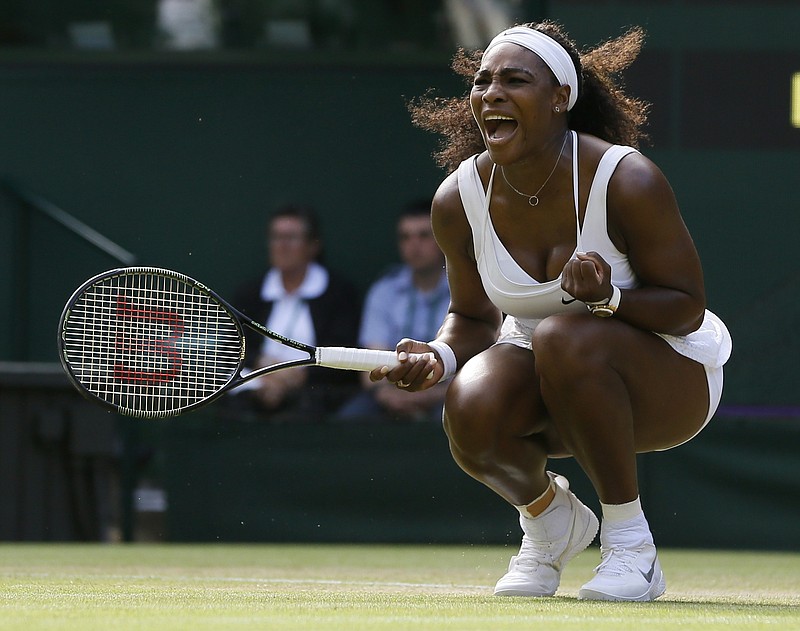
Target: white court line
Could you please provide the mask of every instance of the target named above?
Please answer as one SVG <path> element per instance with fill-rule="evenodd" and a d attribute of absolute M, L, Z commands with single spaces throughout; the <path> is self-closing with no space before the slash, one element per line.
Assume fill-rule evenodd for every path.
<path fill-rule="evenodd" d="M 376 587 L 413 587 L 437 589 L 465 589 L 488 590 L 489 588 L 485 585 L 440 584 L 434 583 L 419 583 L 392 581 L 366 581 L 348 580 L 316 579 L 256 578 L 222 577 L 222 580 L 228 580 L 234 582 L 256 582 L 290 584 L 307 584 L 355 586 Z"/>
<path fill-rule="evenodd" d="M 245 577 L 204 575 L 200 576 L 170 575 L 106 574 L 102 573 L 80 574 L 72 574 L 0 572 L 0 576 L 10 579 L 17 578 L 43 578 L 71 580 L 100 578 L 116 580 L 152 580 L 196 582 L 212 581 L 223 582 L 301 585 L 303 584 L 337 586 L 378 587 L 394 587 L 436 589 L 452 589 L 489 590 L 488 585 L 476 585 L 404 582 L 398 581 L 368 581 L 327 579 L 264 577 Z"/>

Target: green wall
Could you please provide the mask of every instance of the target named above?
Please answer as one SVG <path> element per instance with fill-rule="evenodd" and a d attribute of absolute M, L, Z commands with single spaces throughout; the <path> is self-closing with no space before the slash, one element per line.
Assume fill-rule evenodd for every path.
<path fill-rule="evenodd" d="M 140 263 L 174 268 L 199 278 L 226 296 L 263 266 L 263 216 L 280 202 L 298 200 L 315 204 L 324 215 L 328 262 L 363 288 L 394 258 L 393 213 L 409 199 L 432 194 L 443 175 L 429 158 L 437 139 L 411 126 L 406 101 L 435 85 L 443 95 L 461 94 L 464 86 L 450 73 L 448 56 L 412 57 L 405 53 L 285 53 L 264 51 L 200 56 L 155 54 L 0 54 L 0 176 L 41 195 L 136 254 Z M 798 268 L 793 252 L 800 225 L 795 193 L 800 156 L 800 131 L 788 125 L 790 73 L 800 71 L 800 46 L 788 25 L 800 25 L 800 7 L 792 3 L 552 1 L 549 13 L 566 24 L 577 41 L 588 45 L 618 34 L 631 24 L 644 24 L 649 34 L 643 53 L 627 74 L 629 91 L 653 103 L 651 117 L 652 146 L 643 148 L 670 177 L 705 264 L 709 305 L 725 319 L 735 336 L 735 352 L 727 372 L 726 403 L 770 405 L 797 404 L 795 359 L 798 352 Z M 55 361 L 55 327 L 62 306 L 72 289 L 90 275 L 116 264 L 37 213 L 25 220 L 6 195 L 0 200 L 0 359 Z"/>
<path fill-rule="evenodd" d="M 289 200 L 313 203 L 323 216 L 327 261 L 363 288 L 394 256 L 394 215 L 409 199 L 433 194 L 441 174 L 429 158 L 437 139 L 412 127 L 406 109 L 407 100 L 430 87 L 454 82 L 445 68 L 381 65 L 342 66 L 329 63 L 113 63 L 0 64 L 0 88 L 4 112 L 0 120 L 0 174 L 50 200 L 138 256 L 139 263 L 173 268 L 196 277 L 225 294 L 261 269 L 265 261 L 263 232 L 267 211 Z M 19 314 L 3 309 L 0 358 L 54 360 L 54 330 L 61 307 L 73 288 L 92 272 L 115 266 L 44 217 L 32 216 L 29 249 L 21 261 L 8 248 L 1 253 L 4 286 L 14 273 L 28 275 L 33 331 L 19 351 L 20 338 L 11 332 Z M 13 205 L 3 205 L 4 238 L 15 240 Z"/>
<path fill-rule="evenodd" d="M 517 512 L 492 492 L 463 473 L 450 458 L 446 439 L 438 424 L 269 424 L 245 423 L 214 417 L 213 411 L 203 411 L 188 419 L 138 429 L 161 447 L 157 458 L 169 504 L 160 535 L 169 541 L 272 541 L 507 544 L 514 550 L 519 541 Z M 791 419 L 726 418 L 712 422 L 699 437 L 678 449 L 642 455 L 638 462 L 641 494 L 657 543 L 661 546 L 797 550 L 797 522 L 799 517 L 797 448 L 800 426 Z M 572 489 L 599 515 L 600 507 L 590 483 L 573 459 L 553 460 L 548 467 L 568 477 Z M 764 514 L 771 515 L 768 535 L 764 525 Z"/>
<path fill-rule="evenodd" d="M 0 53 L 0 178 L 42 196 L 136 254 L 141 264 L 171 267 L 197 277 L 225 295 L 263 266 L 263 225 L 266 212 L 285 200 L 308 201 L 322 210 L 329 263 L 364 288 L 394 256 L 393 214 L 409 199 L 432 193 L 443 175 L 429 159 L 437 140 L 411 126 L 405 101 L 437 85 L 445 95 L 461 93 L 462 85 L 449 73 L 447 56 L 424 59 L 383 52 L 370 58 L 341 54 L 287 55 L 270 52 L 203 55 Z M 800 6 L 796 1 L 550 1 L 550 10 L 582 44 L 594 44 L 638 23 L 649 30 L 645 50 L 627 75 L 629 91 L 653 103 L 650 129 L 654 144 L 643 149 L 669 176 L 703 260 L 710 307 L 723 317 L 734 334 L 734 355 L 727 368 L 723 403 L 730 407 L 697 439 L 681 449 L 641 458 L 643 495 L 662 544 L 795 548 L 797 443 L 800 268 L 794 251 L 800 227 L 796 190 L 800 163 L 800 131 L 788 125 L 790 75 L 800 70 Z M 298 427 L 220 424 L 211 412 L 157 426 L 131 425 L 144 433 L 153 432 L 154 450 L 163 456 L 162 482 L 169 488 L 171 537 L 184 540 L 319 539 L 307 507 L 323 496 L 328 539 L 505 541 L 515 526 L 497 498 L 455 469 L 437 427 Z M 42 215 L 24 213 L 7 185 L 0 188 L 0 360 L 55 362 L 55 328 L 63 303 L 81 280 L 116 263 Z M 764 540 L 758 516 L 779 508 L 775 537 Z M 571 460 L 559 463 L 587 497 L 592 493 Z M 454 497 L 468 498 L 470 506 L 454 524 Z M 721 514 L 731 527 L 721 539 L 715 526 Z M 21 418 L 20 428 L 47 428 Z M 332 512 L 339 503 L 358 515 Z"/>

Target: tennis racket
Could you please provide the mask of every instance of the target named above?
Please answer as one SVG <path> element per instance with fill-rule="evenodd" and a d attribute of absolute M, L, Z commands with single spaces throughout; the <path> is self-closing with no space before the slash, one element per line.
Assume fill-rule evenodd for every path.
<path fill-rule="evenodd" d="M 200 282 L 177 272 L 152 267 L 131 267 L 110 270 L 87 280 L 68 300 L 59 322 L 59 348 L 61 362 L 73 384 L 87 397 L 118 413 L 141 418 L 172 417 L 209 403 L 227 391 L 245 382 L 275 371 L 297 366 L 319 366 L 338 369 L 369 371 L 382 366 L 395 367 L 398 363 L 396 352 L 344 347 L 315 347 L 280 335 L 237 310 Z M 243 375 L 245 349 L 244 327 L 248 327 L 275 341 L 303 352 L 307 355 L 299 359 L 282 362 Z"/>

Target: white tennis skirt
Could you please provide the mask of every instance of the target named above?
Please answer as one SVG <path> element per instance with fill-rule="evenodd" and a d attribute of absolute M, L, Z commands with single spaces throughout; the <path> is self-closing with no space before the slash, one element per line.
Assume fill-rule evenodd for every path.
<path fill-rule="evenodd" d="M 718 408 L 721 399 L 723 387 L 723 366 L 730 356 L 732 348 L 732 340 L 729 332 L 723 322 L 714 314 L 706 309 L 703 323 L 697 330 L 687 336 L 677 336 L 658 334 L 679 353 L 703 365 L 706 373 L 709 397 L 709 408 L 704 422 L 695 435 L 679 444 L 683 444 L 698 434 L 709 422 Z M 532 351 L 532 339 L 533 331 L 541 320 L 526 320 L 506 315 L 496 344 L 511 344 Z"/>

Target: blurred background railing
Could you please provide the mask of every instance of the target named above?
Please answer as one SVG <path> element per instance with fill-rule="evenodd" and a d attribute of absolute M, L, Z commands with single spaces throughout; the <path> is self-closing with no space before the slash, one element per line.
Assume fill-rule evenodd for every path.
<path fill-rule="evenodd" d="M 477 47 L 485 36 L 482 25 L 487 22 L 497 31 L 504 23 L 546 15 L 549 2 L 542 0 L 214 0 L 55 0 L 5 0 L 0 10 L 0 44 L 10 48 L 35 48 L 52 51 L 75 50 L 127 51 L 144 50 L 214 50 L 313 49 L 317 50 L 401 53 L 416 50 L 450 51 L 454 41 Z"/>

